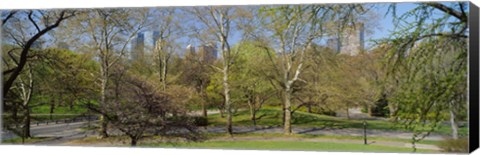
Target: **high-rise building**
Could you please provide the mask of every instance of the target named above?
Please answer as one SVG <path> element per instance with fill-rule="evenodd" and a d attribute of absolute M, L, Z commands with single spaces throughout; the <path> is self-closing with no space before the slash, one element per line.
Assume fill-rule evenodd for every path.
<path fill-rule="evenodd" d="M 186 54 L 190 54 L 195 56 L 199 60 L 205 62 L 211 62 L 217 59 L 218 57 L 218 53 L 215 46 L 212 44 L 208 44 L 202 45 L 195 47 L 191 44 L 186 47 Z"/>
<path fill-rule="evenodd" d="M 158 31 L 145 31 L 137 34 L 137 35 L 133 40 L 131 45 L 130 58 L 132 59 L 136 59 L 140 58 L 145 57 L 145 55 L 153 53 L 155 49 L 156 44 L 160 36 Z"/>
<path fill-rule="evenodd" d="M 217 52 L 216 47 L 211 44 L 207 44 L 199 47 L 199 52 L 198 50 L 199 55 L 202 59 L 203 61 L 210 62 L 215 60 L 216 58 L 217 60 Z"/>
<path fill-rule="evenodd" d="M 186 53 L 184 54 L 194 54 L 195 52 L 195 47 L 190 44 L 186 47 Z"/>
<path fill-rule="evenodd" d="M 362 52 L 365 48 L 365 33 L 364 26 L 362 23 L 358 23 L 353 27 L 348 27 L 341 33 L 327 40 L 327 46 L 339 53 L 343 54 L 347 54 L 352 56 L 357 55 L 361 50 Z"/>

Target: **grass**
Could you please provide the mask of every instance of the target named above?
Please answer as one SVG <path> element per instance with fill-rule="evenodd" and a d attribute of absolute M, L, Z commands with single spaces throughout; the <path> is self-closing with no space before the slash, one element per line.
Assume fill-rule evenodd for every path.
<path fill-rule="evenodd" d="M 242 133 L 240 134 L 234 134 L 234 137 L 239 138 L 249 137 L 266 138 L 295 138 L 319 140 L 325 139 L 332 140 L 359 140 L 363 141 L 363 137 L 361 136 L 356 136 L 334 135 L 323 135 L 303 134 L 299 134 L 287 135 L 280 133 Z M 388 142 L 395 142 L 410 143 L 412 142 L 408 139 L 394 138 L 386 137 L 368 137 L 368 142 L 372 142 L 374 141 L 378 143 L 383 141 Z M 227 137 L 231 137 L 228 134 L 224 133 L 207 133 L 207 137 L 210 139 L 215 138 Z M 423 140 L 419 142 L 416 143 L 418 144 L 422 144 L 437 145 L 441 143 L 441 141 L 429 140 Z"/>
<path fill-rule="evenodd" d="M 343 151 L 350 152 L 348 151 L 361 152 L 410 152 L 413 150 L 411 148 L 386 146 L 345 143 L 323 142 L 315 142 L 293 141 L 206 141 L 208 142 L 196 143 L 189 143 L 185 142 L 177 143 L 163 143 L 145 144 L 140 146 L 155 147 L 163 147 L 170 148 L 168 147 L 183 148 L 197 148 L 220 149 L 237 149 L 260 150 L 287 150 L 310 151 Z M 436 152 L 429 150 L 419 149 L 418 152 Z"/>
<path fill-rule="evenodd" d="M 363 120 L 357 120 L 338 117 L 315 114 L 299 111 L 293 113 L 292 126 L 303 127 L 332 128 L 339 129 L 348 128 L 363 128 Z M 282 112 L 280 109 L 270 108 L 264 108 L 257 113 L 257 116 L 266 115 L 257 121 L 257 125 L 262 126 L 275 126 L 282 125 Z M 381 120 L 367 120 L 367 129 L 389 130 L 406 131 L 402 126 L 396 125 L 392 122 Z M 250 119 L 250 115 L 249 111 L 245 110 L 243 111 L 239 111 L 234 115 L 233 120 L 233 124 L 239 126 L 249 126 L 253 125 Z M 220 117 L 220 114 L 213 114 L 208 117 L 209 125 L 219 126 L 218 125 L 222 126 L 226 124 L 226 119 Z M 450 127 L 446 125 L 442 125 L 435 133 L 443 134 L 446 135 L 450 134 Z M 468 133 L 468 127 L 462 127 L 459 131 L 460 135 L 464 135 Z"/>
<path fill-rule="evenodd" d="M 138 146 L 143 147 L 178 148 L 193 148 L 216 149 L 231 149 L 264 150 L 320 151 L 336 151 L 359 152 L 411 152 L 412 148 L 403 145 L 410 142 L 406 139 L 402 139 L 383 137 L 373 137 L 369 138 L 369 145 L 363 145 L 362 137 L 329 135 L 314 135 L 302 134 L 286 135 L 279 133 L 250 133 L 234 134 L 233 140 L 228 134 L 220 133 L 206 133 L 206 141 L 198 142 L 186 142 L 180 139 L 171 139 L 167 137 L 155 136 L 151 135 L 139 141 Z M 72 141 L 68 144 L 77 145 L 124 146 L 129 148 L 129 138 L 126 136 L 113 136 L 103 139 L 98 139 L 95 137 L 88 137 L 81 139 Z M 420 144 L 438 145 L 441 141 L 432 141 L 426 140 L 418 143 Z M 418 152 L 425 153 L 437 153 L 440 151 L 427 149 L 417 149 Z"/>
<path fill-rule="evenodd" d="M 138 146 L 143 147 L 177 148 L 193 148 L 216 149 L 229 149 L 252 150 L 276 150 L 309 151 L 335 151 L 358 152 L 411 152 L 413 148 L 406 147 L 388 146 L 375 144 L 365 145 L 360 143 L 338 142 L 307 141 L 297 140 L 233 140 L 235 141 L 227 140 L 208 141 L 200 142 L 159 142 L 151 139 L 161 139 L 160 137 L 156 136 L 139 141 Z M 98 139 L 94 137 L 88 137 L 81 140 L 72 141 L 70 144 L 79 145 L 86 145 L 84 144 L 93 145 L 101 145 L 122 146 L 129 147 L 129 139 L 125 136 L 113 136 L 105 139 Z M 235 137 L 250 137 L 254 135 L 264 137 L 273 137 L 278 138 L 278 136 L 274 134 L 244 134 L 240 135 L 235 135 Z M 426 153 L 435 153 L 439 151 L 424 149 L 417 149 L 417 152 Z M 209 134 L 208 138 L 220 138 L 227 135 L 221 134 Z M 336 139 L 340 137 L 332 137 Z M 344 137 L 343 138 L 348 139 L 348 137 Z"/>
<path fill-rule="evenodd" d="M 25 139 L 25 143 L 33 143 L 47 140 L 54 139 L 51 137 L 32 137 L 34 138 Z M 18 137 L 16 138 L 9 139 L 7 140 L 3 140 L 2 143 L 7 144 L 22 144 L 22 138 Z"/>

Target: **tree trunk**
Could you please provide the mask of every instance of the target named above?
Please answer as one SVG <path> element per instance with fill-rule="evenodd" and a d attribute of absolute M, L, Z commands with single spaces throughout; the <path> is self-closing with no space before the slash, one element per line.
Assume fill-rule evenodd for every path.
<path fill-rule="evenodd" d="M 452 131 L 452 138 L 454 139 L 458 139 L 458 125 L 455 119 L 456 119 L 456 115 L 453 107 L 453 103 L 451 103 L 452 107 L 451 105 L 450 112 L 450 120 Z"/>
<path fill-rule="evenodd" d="M 201 89 L 200 87 L 200 93 L 204 95 L 201 95 L 204 97 L 205 101 L 206 102 L 202 102 L 201 107 L 202 105 L 202 111 L 203 117 L 207 118 L 208 117 L 207 106 L 206 104 L 208 103 L 205 103 L 209 101 L 207 99 L 209 98 L 205 95 L 206 93 L 204 92 L 203 83 L 201 87 L 200 85 Z"/>
<path fill-rule="evenodd" d="M 396 112 L 396 108 L 394 104 L 395 103 L 389 102 L 388 103 L 389 111 L 389 115 L 390 119 L 394 118 Z"/>
<path fill-rule="evenodd" d="M 202 116 L 206 118 L 208 114 L 206 106 L 206 103 L 204 102 L 202 102 Z"/>
<path fill-rule="evenodd" d="M 284 116 L 285 114 L 284 120 L 285 118 L 284 125 L 284 134 L 289 135 L 293 134 L 292 133 L 291 126 L 291 96 L 290 85 L 287 85 L 285 91 L 284 106 Z"/>
<path fill-rule="evenodd" d="M 50 121 L 52 118 L 52 114 L 54 113 L 55 105 L 55 100 L 53 99 L 50 105 L 50 111 L 49 115 L 50 113 L 49 117 Z"/>
<path fill-rule="evenodd" d="M 347 103 L 346 106 L 346 115 L 347 119 L 350 119 L 349 112 L 349 103 Z"/>
<path fill-rule="evenodd" d="M 165 91 L 167 86 L 167 68 L 168 70 L 167 63 L 168 63 L 167 56 L 165 55 L 163 60 L 162 75 L 162 79 L 163 91 Z"/>
<path fill-rule="evenodd" d="M 255 101 L 252 102 L 251 99 L 247 99 L 249 100 L 247 101 L 250 109 L 250 115 L 251 115 L 250 117 L 252 121 L 254 128 L 256 128 L 256 116 L 255 103 L 254 103 Z"/>
<path fill-rule="evenodd" d="M 252 115 L 252 119 L 254 128 L 256 129 L 256 123 L 257 125 L 256 120 L 257 120 L 256 115 L 256 111 L 254 111 Z"/>
<path fill-rule="evenodd" d="M 131 146 L 133 147 L 137 146 L 137 141 L 139 141 L 135 138 L 132 138 L 131 136 Z"/>
<path fill-rule="evenodd" d="M 101 102 L 100 100 L 101 106 L 106 104 L 106 94 L 108 79 L 108 72 L 107 65 L 109 64 L 103 64 L 101 69 L 102 73 L 101 82 Z M 100 136 L 101 138 L 105 138 L 108 137 L 107 129 L 108 125 L 108 121 L 104 114 L 102 114 L 100 119 L 101 121 Z"/>
<path fill-rule="evenodd" d="M 285 104 L 286 103 L 282 104 L 282 123 L 284 126 L 285 122 L 285 115 L 286 117 L 285 112 Z M 284 100 L 284 102 L 285 102 L 285 101 Z"/>
<path fill-rule="evenodd" d="M 30 125 L 31 121 L 30 110 L 27 105 L 25 112 L 24 116 L 25 114 L 24 130 L 24 135 L 23 133 L 24 138 L 31 138 Z"/>
<path fill-rule="evenodd" d="M 226 117 L 224 115 L 224 109 L 220 107 L 219 108 L 218 107 L 221 118 L 222 118 Z"/>
<path fill-rule="evenodd" d="M 312 113 L 312 109 L 311 104 L 307 104 L 307 111 L 308 113 Z"/>
<path fill-rule="evenodd" d="M 232 135 L 233 131 L 232 130 L 232 114 L 231 107 L 230 96 L 229 92 L 230 92 L 228 81 L 228 65 L 226 66 L 224 66 L 223 73 L 224 74 L 223 78 L 223 82 L 225 98 L 225 106 L 227 114 L 227 131 L 229 135 Z"/>
<path fill-rule="evenodd" d="M 372 115 L 372 106 L 370 105 L 365 106 L 367 107 L 367 112 L 369 117 L 372 117 L 373 113 Z"/>

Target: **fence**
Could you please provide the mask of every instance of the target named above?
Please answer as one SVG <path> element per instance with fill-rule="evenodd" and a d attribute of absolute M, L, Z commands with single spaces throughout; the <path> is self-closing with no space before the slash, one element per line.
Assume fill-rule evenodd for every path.
<path fill-rule="evenodd" d="M 70 118 L 62 119 L 42 120 L 44 121 L 35 121 L 29 124 L 32 126 L 48 125 L 51 124 L 60 124 L 71 123 L 87 121 L 94 121 L 99 120 L 99 116 L 95 115 L 92 115 L 88 116 L 82 116 Z"/>

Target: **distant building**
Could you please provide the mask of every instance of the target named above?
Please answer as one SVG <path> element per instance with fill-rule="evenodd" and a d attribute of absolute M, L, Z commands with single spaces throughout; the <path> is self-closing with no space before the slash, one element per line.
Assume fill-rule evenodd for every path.
<path fill-rule="evenodd" d="M 70 50 L 70 45 L 69 47 L 68 43 L 64 42 L 60 42 L 56 45 L 57 47 L 58 48 L 63 49 Z"/>
<path fill-rule="evenodd" d="M 347 54 L 352 56 L 356 55 L 361 51 L 365 49 L 365 33 L 364 26 L 362 23 L 358 23 L 353 27 L 348 27 L 342 32 L 344 33 L 340 33 L 333 37 L 327 40 L 327 46 L 332 49 L 339 53 L 343 54 Z"/>
<path fill-rule="evenodd" d="M 195 47 L 190 44 L 186 47 L 186 54 L 195 54 Z"/>
<path fill-rule="evenodd" d="M 189 45 L 186 47 L 186 51 L 187 53 L 195 56 L 199 59 L 196 59 L 205 62 L 211 62 L 217 59 L 218 57 L 218 53 L 215 46 L 212 44 L 206 44 L 204 45 L 203 45 L 195 47 L 193 45 Z"/>
<path fill-rule="evenodd" d="M 208 45 L 203 45 L 199 47 L 199 52 L 198 50 L 199 55 L 202 59 L 204 61 L 209 62 L 213 61 L 217 59 L 217 55 L 218 53 L 216 49 L 216 47 L 211 44 L 206 44 Z"/>
<path fill-rule="evenodd" d="M 131 43 L 130 58 L 132 59 L 136 59 L 140 58 L 145 57 L 145 55 L 153 53 L 154 50 L 158 39 L 160 39 L 160 33 L 157 31 L 145 31 L 137 34 L 137 36 L 133 39 Z"/>

